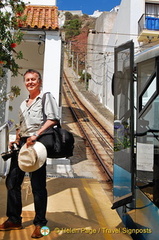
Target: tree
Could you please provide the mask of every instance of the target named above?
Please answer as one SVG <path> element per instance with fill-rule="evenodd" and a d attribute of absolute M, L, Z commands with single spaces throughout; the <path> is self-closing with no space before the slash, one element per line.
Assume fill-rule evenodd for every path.
<path fill-rule="evenodd" d="M 23 1 L 19 0 L 0 0 L 0 78 L 1 76 L 2 78 L 5 73 L 5 69 L 9 69 L 15 77 L 18 73 L 19 65 L 16 63 L 16 59 L 22 59 L 23 56 L 21 51 L 17 52 L 16 47 L 22 40 L 23 35 L 19 28 L 21 24 L 22 21 L 25 21 L 26 17 L 27 16 L 22 16 L 22 14 L 25 8 L 25 4 Z"/>
<path fill-rule="evenodd" d="M 65 14 L 66 22 L 68 20 L 72 20 L 73 14 L 69 12 L 66 12 Z"/>
<path fill-rule="evenodd" d="M 10 70 L 13 76 L 17 76 L 19 68 L 18 64 L 16 62 L 17 59 L 22 59 L 23 57 L 21 50 L 20 52 L 16 51 L 16 46 L 21 43 L 23 36 L 22 32 L 20 30 L 21 24 L 26 20 L 26 16 L 23 16 L 22 14 L 25 8 L 25 4 L 23 1 L 19 0 L 0 0 L 0 90 L 1 88 L 0 95 L 0 125 L 4 123 L 5 115 L 6 102 L 9 98 L 11 101 L 12 99 L 20 94 L 20 90 L 18 86 L 12 86 L 10 91 L 8 93 L 7 90 L 7 76 L 6 74 L 7 70 Z"/>
<path fill-rule="evenodd" d="M 66 35 L 66 40 L 70 40 L 71 38 L 76 36 L 80 34 L 80 30 L 81 26 L 82 23 L 80 19 L 74 19 L 70 20 L 67 20 L 65 23 L 64 27 Z"/>

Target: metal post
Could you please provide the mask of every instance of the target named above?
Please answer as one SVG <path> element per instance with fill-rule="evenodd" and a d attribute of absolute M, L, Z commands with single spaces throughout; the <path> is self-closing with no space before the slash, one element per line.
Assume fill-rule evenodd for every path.
<path fill-rule="evenodd" d="M 105 95 L 106 87 L 106 72 L 105 74 L 106 69 L 105 64 L 106 66 L 106 57 L 104 54 L 104 60 L 103 73 L 103 98 L 102 101 L 104 106 L 106 102 L 106 93 Z"/>
<path fill-rule="evenodd" d="M 87 66 L 87 61 L 86 56 L 85 54 L 85 86 L 87 89 L 87 67 L 86 64 Z"/>
<path fill-rule="evenodd" d="M 72 68 L 74 71 L 74 56 L 73 52 L 71 56 L 72 58 Z"/>

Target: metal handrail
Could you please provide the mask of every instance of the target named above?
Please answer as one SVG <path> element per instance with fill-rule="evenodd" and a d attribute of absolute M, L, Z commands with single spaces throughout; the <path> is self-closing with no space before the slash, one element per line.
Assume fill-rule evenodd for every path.
<path fill-rule="evenodd" d="M 5 144 L 3 146 L 6 152 L 8 148 L 9 134 L 9 127 L 7 121 L 5 124 L 0 127 L 0 140 L 1 138 L 2 131 L 5 131 Z M 0 143 L 1 145 L 1 141 Z"/>
<path fill-rule="evenodd" d="M 3 152 L 9 151 L 8 150 L 9 134 L 9 128 L 8 123 L 6 123 L 1 126 L 0 127 L 0 154 Z M 6 177 L 7 174 L 10 167 L 10 161 L 8 160 L 9 161 L 4 161 L 0 155 L 0 176 L 1 177 Z"/>
<path fill-rule="evenodd" d="M 4 128 L 8 127 L 8 123 L 3 124 L 5 125 L 0 126 L 0 133 Z"/>

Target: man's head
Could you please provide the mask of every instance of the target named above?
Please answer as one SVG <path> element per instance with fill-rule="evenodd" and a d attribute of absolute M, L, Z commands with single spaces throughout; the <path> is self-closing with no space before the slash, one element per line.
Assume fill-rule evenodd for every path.
<path fill-rule="evenodd" d="M 36 73 L 38 76 L 39 80 L 43 81 L 42 80 L 42 78 L 40 73 L 36 70 L 32 69 L 28 69 L 24 74 L 24 79 L 25 77 L 25 75 L 28 73 Z"/>
<path fill-rule="evenodd" d="M 41 74 L 37 71 L 33 69 L 29 69 L 25 72 L 24 77 L 24 82 L 27 89 L 30 93 L 34 91 L 40 91 L 40 88 L 42 84 L 42 81 Z"/>

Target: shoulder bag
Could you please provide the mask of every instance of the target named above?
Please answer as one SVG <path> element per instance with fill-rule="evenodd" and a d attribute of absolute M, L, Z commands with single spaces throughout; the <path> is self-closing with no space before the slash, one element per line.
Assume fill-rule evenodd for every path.
<path fill-rule="evenodd" d="M 57 125 L 49 128 L 37 138 L 37 141 L 43 143 L 47 150 L 47 157 L 50 158 L 61 158 L 73 156 L 74 143 L 74 139 L 73 134 L 65 129 L 61 128 L 61 125 L 59 124 Z M 46 95 L 47 94 L 52 94 L 48 92 L 43 94 L 42 103 L 43 119 L 45 123 L 46 120 L 46 116 L 44 110 Z"/>

